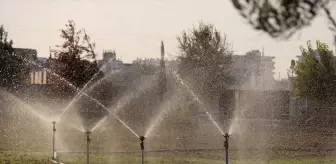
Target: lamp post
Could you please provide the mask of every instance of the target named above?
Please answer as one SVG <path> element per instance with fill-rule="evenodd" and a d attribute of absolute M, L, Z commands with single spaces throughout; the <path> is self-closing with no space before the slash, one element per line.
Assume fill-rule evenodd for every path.
<path fill-rule="evenodd" d="M 56 158 L 55 151 L 55 139 L 56 125 L 56 121 L 54 121 L 52 122 L 53 126 L 53 132 L 52 147 L 52 159 L 54 160 Z"/>
<path fill-rule="evenodd" d="M 141 150 L 141 152 L 142 164 L 144 164 L 144 143 L 145 137 L 144 136 L 140 136 L 140 138 L 139 138 L 141 142 L 140 144 Z"/>
<path fill-rule="evenodd" d="M 229 137 L 228 133 L 225 133 L 225 135 L 223 135 L 225 139 L 224 143 L 225 151 L 226 160 L 226 164 L 229 164 L 229 156 L 228 149 L 229 145 L 228 141 Z"/>
<path fill-rule="evenodd" d="M 87 164 L 91 163 L 89 161 L 89 152 L 90 154 L 89 150 L 89 146 L 91 139 L 90 138 L 90 134 L 91 132 L 90 131 L 86 131 L 87 141 L 87 151 L 86 149 L 87 155 Z"/>

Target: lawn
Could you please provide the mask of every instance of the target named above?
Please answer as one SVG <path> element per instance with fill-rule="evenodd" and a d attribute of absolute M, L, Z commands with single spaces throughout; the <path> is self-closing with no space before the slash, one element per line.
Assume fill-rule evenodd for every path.
<path fill-rule="evenodd" d="M 294 153 L 290 152 L 283 152 L 280 154 L 275 154 L 267 157 L 256 154 L 254 155 L 246 155 L 243 157 L 238 157 L 237 153 L 230 153 L 230 164 L 268 164 L 336 164 L 336 155 L 309 155 L 299 152 Z M 224 164 L 223 151 L 209 151 L 207 152 L 147 152 L 145 156 L 145 163 L 148 164 Z M 45 164 L 52 163 L 50 159 L 50 153 L 29 153 L 7 152 L 2 152 L 0 155 L 0 164 Z M 141 163 L 140 154 L 138 153 L 116 153 L 112 154 L 90 154 L 90 160 L 92 164 L 124 164 Z M 64 164 L 82 164 L 86 163 L 86 158 L 85 153 L 67 154 L 59 152 L 58 157 Z"/>

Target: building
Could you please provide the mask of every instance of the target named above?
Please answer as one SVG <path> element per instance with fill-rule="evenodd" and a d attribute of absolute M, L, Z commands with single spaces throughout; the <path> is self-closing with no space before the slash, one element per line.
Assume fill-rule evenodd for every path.
<path fill-rule="evenodd" d="M 273 60 L 276 58 L 271 56 L 266 56 L 258 50 L 254 50 L 249 52 L 244 55 L 234 55 L 232 56 L 233 66 L 233 72 L 232 72 L 236 79 L 236 83 L 234 87 L 232 88 L 241 89 L 271 89 L 274 87 L 275 83 L 274 75 L 275 63 Z"/>
<path fill-rule="evenodd" d="M 48 71 L 50 62 L 48 58 L 38 57 L 37 56 L 37 50 L 33 49 L 25 48 L 14 48 L 14 54 L 24 59 L 24 61 L 30 64 L 30 75 L 28 80 L 23 83 L 34 84 L 48 84 L 48 79 L 50 75 L 49 72 L 51 71 Z"/>
<path fill-rule="evenodd" d="M 39 57 L 33 62 L 35 63 L 37 67 L 36 67 L 30 71 L 30 84 L 45 84 L 49 83 L 47 81 L 49 75 L 48 74 L 48 58 L 43 58 Z"/>
<path fill-rule="evenodd" d="M 103 60 L 107 61 L 110 60 L 116 60 L 116 52 L 114 51 L 107 50 L 106 52 L 104 49 L 103 54 Z"/>
<path fill-rule="evenodd" d="M 26 63 L 27 62 L 30 63 L 30 78 L 24 83 L 33 84 L 46 84 L 47 82 L 47 74 L 48 74 L 45 68 L 48 62 L 48 59 L 46 58 L 38 58 L 37 55 L 37 50 L 33 49 L 25 48 L 14 48 L 14 54 L 24 59 Z"/>
<path fill-rule="evenodd" d="M 54 63 L 54 59 L 50 58 L 52 57 L 46 58 L 42 57 L 38 57 L 35 63 L 37 67 L 36 67 L 30 71 L 30 84 L 40 84 L 44 85 L 48 84 L 52 84 L 54 80 L 52 79 L 55 78 L 56 78 L 52 73 Z"/>
<path fill-rule="evenodd" d="M 36 57 L 38 56 L 34 55 L 29 57 L 34 60 L 30 60 L 30 61 L 35 67 L 32 68 L 30 72 L 30 80 L 28 80 L 29 85 L 30 84 L 37 84 L 42 85 L 51 84 L 54 82 L 53 81 L 57 80 L 57 75 L 53 75 L 53 70 L 55 62 L 53 58 L 51 58 L 51 56 L 48 58 L 40 57 Z M 103 51 L 103 58 L 104 59 L 96 61 L 98 62 L 98 67 L 103 68 L 105 68 L 101 70 L 105 72 L 110 72 L 113 70 L 120 69 L 124 68 L 124 65 L 122 61 L 118 59 L 117 58 L 115 51 Z M 31 52 L 29 51 L 21 51 L 20 55 L 26 56 L 25 55 L 25 53 Z"/>
<path fill-rule="evenodd" d="M 124 68 L 123 62 L 121 60 L 117 59 L 116 52 L 114 51 L 108 50 L 104 50 L 103 53 L 103 59 L 98 61 L 98 65 L 100 68 L 104 67 L 103 71 L 106 72 L 110 72 L 110 71 Z"/>
<path fill-rule="evenodd" d="M 269 56 L 265 56 L 264 53 L 257 50 L 253 50 L 243 55 L 233 55 L 232 58 L 233 75 L 236 79 L 236 83 L 228 89 L 222 91 L 218 98 L 218 109 L 223 114 L 217 114 L 225 119 L 232 118 L 234 113 L 233 111 L 238 111 L 238 113 L 243 113 L 241 117 L 253 119 L 253 118 L 274 119 L 288 119 L 289 115 L 289 101 L 288 80 L 276 81 L 274 77 L 275 62 L 274 61 L 275 57 Z"/>

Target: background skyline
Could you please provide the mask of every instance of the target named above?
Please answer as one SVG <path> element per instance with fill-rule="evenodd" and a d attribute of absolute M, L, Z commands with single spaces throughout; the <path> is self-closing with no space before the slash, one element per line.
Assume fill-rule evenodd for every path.
<path fill-rule="evenodd" d="M 9 34 L 9 38 L 14 40 L 14 47 L 29 48 L 37 49 L 39 57 L 49 57 L 49 46 L 53 47 L 58 44 L 62 43 L 60 36 L 60 29 L 64 28 L 68 20 L 74 20 L 78 28 L 85 28 L 91 38 L 96 44 L 96 51 L 99 59 L 103 50 L 115 50 L 118 58 L 128 63 L 137 58 L 160 58 L 160 41 L 164 40 L 167 57 L 178 53 L 177 42 L 176 38 L 184 30 L 190 29 L 200 21 L 213 24 L 220 31 L 226 34 L 228 39 L 231 44 L 235 54 L 242 55 L 251 50 L 256 49 L 260 50 L 264 49 L 266 55 L 275 57 L 275 77 L 278 77 L 278 72 L 280 72 L 282 78 L 286 78 L 291 59 L 296 59 L 296 55 L 301 55 L 299 47 L 305 46 L 308 39 L 315 43 L 315 40 L 320 40 L 328 44 L 334 51 L 333 38 L 328 28 L 328 23 L 323 14 L 313 21 L 311 26 L 300 31 L 289 40 L 281 41 L 271 38 L 267 34 L 253 30 L 251 26 L 242 18 L 232 5 L 231 1 L 219 0 L 186 0 L 182 1 L 174 0 L 145 0 L 141 1 L 129 0 L 32 0 L 28 1 L 20 0 L 0 0 L 0 24 L 4 25 Z"/>

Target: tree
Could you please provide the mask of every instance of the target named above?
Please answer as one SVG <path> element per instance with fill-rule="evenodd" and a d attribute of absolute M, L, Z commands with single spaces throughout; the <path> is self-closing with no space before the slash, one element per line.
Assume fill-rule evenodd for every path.
<path fill-rule="evenodd" d="M 198 27 L 193 29 L 189 32 L 182 32 L 182 35 L 177 38 L 178 39 L 180 52 L 179 57 L 180 64 L 179 65 L 179 72 L 184 78 L 191 77 L 191 82 L 196 81 L 194 88 L 200 88 L 199 93 L 201 95 L 203 95 L 208 98 L 212 98 L 217 94 L 219 89 L 225 88 L 232 84 L 234 80 L 230 74 L 232 62 L 231 59 L 232 55 L 232 51 L 230 49 L 225 35 L 223 36 L 211 25 L 200 23 Z"/>
<path fill-rule="evenodd" d="M 0 86 L 5 87 L 11 87 L 15 86 L 20 83 L 23 83 L 27 78 L 29 74 L 29 70 L 28 63 L 24 61 L 24 58 L 15 55 L 14 52 L 12 45 L 13 45 L 13 41 L 12 40 L 8 40 L 8 34 L 5 30 L 3 26 L 1 24 L 0 29 L 0 77 L 1 81 L 0 82 Z"/>
<path fill-rule="evenodd" d="M 248 20 L 251 25 L 257 30 L 261 30 L 268 33 L 271 37 L 289 37 L 297 31 L 305 27 L 306 26 L 310 25 L 311 21 L 316 17 L 321 10 L 325 12 L 334 29 L 335 29 L 336 25 L 327 6 L 330 0 L 270 0 L 266 1 L 260 0 L 231 0 L 234 6 L 240 13 L 244 18 Z"/>
<path fill-rule="evenodd" d="M 302 60 L 296 62 L 295 67 L 295 76 L 292 78 L 293 82 L 293 92 L 294 96 L 307 98 L 315 100 L 324 101 L 335 101 L 336 95 L 335 91 L 336 87 L 336 61 L 334 56 L 332 52 L 325 43 L 318 41 L 316 43 L 316 50 L 313 49 L 310 42 L 307 43 L 307 48 L 301 47 L 302 56 Z"/>
<path fill-rule="evenodd" d="M 55 54 L 56 58 L 56 73 L 63 77 L 72 83 L 77 87 L 81 87 L 91 79 L 94 74 L 98 72 L 98 69 L 95 57 L 96 57 L 94 52 L 95 44 L 90 42 L 90 37 L 86 34 L 85 30 L 77 30 L 74 22 L 70 20 L 66 25 L 66 29 L 61 29 L 61 36 L 64 40 L 64 44 L 56 46 L 59 49 L 53 50 Z M 92 59 L 92 62 L 86 59 Z"/>
<path fill-rule="evenodd" d="M 160 100 L 163 101 L 165 92 L 166 92 L 167 86 L 167 81 L 165 65 L 165 55 L 164 44 L 162 40 L 161 43 L 161 52 L 160 69 L 159 86 L 160 94 L 159 92 L 160 96 L 159 94 L 160 98 Z"/>

